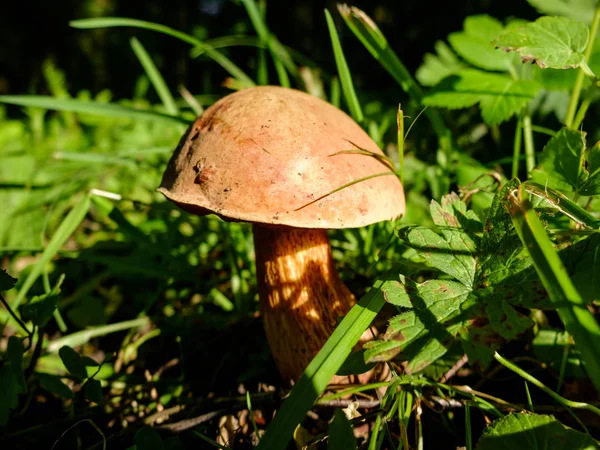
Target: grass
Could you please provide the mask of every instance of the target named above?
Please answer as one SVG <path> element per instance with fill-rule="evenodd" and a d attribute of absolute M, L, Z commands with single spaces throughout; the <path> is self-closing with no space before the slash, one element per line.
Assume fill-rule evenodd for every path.
<path fill-rule="evenodd" d="M 521 433 L 556 433 L 580 449 L 600 438 L 598 426 L 579 411 L 599 412 L 592 398 L 570 399 L 570 392 L 598 387 L 600 333 L 597 321 L 598 230 L 599 160 L 597 146 L 587 147 L 587 135 L 544 115 L 537 101 L 553 91 L 540 74 L 514 57 L 503 74 L 486 72 L 490 62 L 466 58 L 456 39 L 426 60 L 418 74 L 427 73 L 428 63 L 460 79 L 467 64 L 473 81 L 485 81 L 483 92 L 467 93 L 441 79 L 428 88 L 412 76 L 374 21 L 360 10 L 341 5 L 336 13 L 324 11 L 337 75 L 310 78 L 310 87 L 343 107 L 388 151 L 382 161 L 391 171 L 376 175 L 400 176 L 407 195 L 407 214 L 402 221 L 331 233 L 333 252 L 345 281 L 360 300 L 340 322 L 332 336 L 291 389 L 280 381 L 258 320 L 253 247 L 250 226 L 187 214 L 167 203 L 155 191 L 168 158 L 188 124 L 215 96 L 197 98 L 183 88 L 180 99 L 166 84 L 155 60 L 136 37 L 131 39 L 132 53 L 161 104 L 153 105 L 145 97 L 111 102 L 107 95 L 70 94 L 58 68 L 45 74 L 55 96 L 0 96 L 0 102 L 22 106 L 27 115 L 0 121 L 0 201 L 5 207 L 0 225 L 3 269 L 20 280 L 16 283 L 1 271 L 0 286 L 3 296 L 0 377 L 5 388 L 0 395 L 0 441 L 26 449 L 45 441 L 62 448 L 233 448 L 281 449 L 314 444 L 313 448 L 436 448 L 443 445 L 493 449 L 493 439 Z M 174 37 L 192 46 L 192 56 L 205 55 L 227 71 L 226 85 L 240 89 L 276 80 L 281 86 L 308 87 L 303 56 L 283 45 L 268 27 L 265 2 L 241 1 L 255 34 L 203 40 L 166 26 L 130 18 L 77 19 L 70 24 L 79 29 L 118 27 L 141 28 Z M 360 70 L 379 70 L 378 64 L 353 68 L 337 20 L 395 80 L 403 93 L 391 99 L 375 96 L 357 81 Z M 574 94 L 554 111 L 567 111 L 571 121 L 596 112 L 594 101 L 581 92 L 585 74 L 569 79 L 565 69 L 554 74 Z M 368 362 L 386 375 L 366 385 L 331 387 L 327 382 L 340 370 L 364 371 Z M 241 44 L 256 52 L 253 77 L 234 63 L 229 50 Z M 512 29 L 476 16 L 470 29 L 498 27 L 500 45 Z M 361 334 L 370 327 L 380 335 L 361 353 L 351 353 Z M 584 61 L 593 60 L 599 13 L 595 10 Z M 515 108 L 514 84 L 527 96 L 532 88 L 541 97 Z M 524 146 L 526 172 L 520 163 Z M 535 141 L 533 130 L 545 130 Z"/>

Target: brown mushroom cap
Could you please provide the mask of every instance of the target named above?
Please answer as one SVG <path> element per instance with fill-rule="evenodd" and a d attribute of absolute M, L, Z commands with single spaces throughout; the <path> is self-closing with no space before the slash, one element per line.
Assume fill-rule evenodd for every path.
<path fill-rule="evenodd" d="M 242 90 L 220 99 L 192 124 L 172 157 L 164 174 L 159 191 L 184 209 L 197 214 L 214 213 L 227 220 L 254 222 L 269 225 L 284 225 L 301 228 L 349 228 L 397 218 L 406 211 L 402 185 L 395 175 L 381 176 L 362 181 L 332 194 L 327 194 L 350 182 L 391 170 L 375 157 L 362 154 L 335 154 L 341 151 L 362 149 L 378 154 L 383 152 L 348 115 L 326 102 L 303 92 L 280 87 L 266 86 Z"/>

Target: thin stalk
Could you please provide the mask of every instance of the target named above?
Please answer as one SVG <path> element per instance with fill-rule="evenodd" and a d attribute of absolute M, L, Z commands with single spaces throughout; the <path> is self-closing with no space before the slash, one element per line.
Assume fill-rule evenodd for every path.
<path fill-rule="evenodd" d="M 534 169 L 535 165 L 535 150 L 533 138 L 533 134 L 531 118 L 530 114 L 528 110 L 526 110 L 522 118 L 523 124 L 524 144 L 525 146 L 526 164 L 527 175 Z"/>
<path fill-rule="evenodd" d="M 404 181 L 404 138 L 405 140 L 404 131 L 404 119 L 403 110 L 401 109 L 401 105 L 399 105 L 397 115 L 397 125 L 398 155 L 398 172 L 401 183 L 405 182 Z"/>
<path fill-rule="evenodd" d="M 465 404 L 465 424 L 466 450 L 472 450 L 472 430 L 470 412 L 470 405 L 468 401 Z"/>
<path fill-rule="evenodd" d="M 517 126 L 515 132 L 513 148 L 512 170 L 511 174 L 512 178 L 518 178 L 521 149 L 522 139 L 522 130 L 523 128 L 521 119 L 518 119 Z"/>
<path fill-rule="evenodd" d="M 572 128 L 578 130 L 592 102 L 592 95 L 587 95 L 589 96 L 584 97 L 575 117 Z"/>
<path fill-rule="evenodd" d="M 523 378 L 530 383 L 534 385 L 550 396 L 560 404 L 568 408 L 587 410 L 595 414 L 600 416 L 600 409 L 587 403 L 571 401 L 559 395 L 547 387 L 540 381 L 513 363 L 502 357 L 499 353 L 495 352 L 494 358 L 503 365 Z"/>
<path fill-rule="evenodd" d="M 584 71 L 581 67 L 578 72 L 573 91 L 569 103 L 567 113 L 565 120 L 565 127 L 574 128 L 574 120 L 577 107 L 581 93 L 585 75 Z M 589 41 L 584 54 L 585 60 L 585 65 L 589 62 L 593 49 L 600 22 L 600 6 L 595 9 L 594 16 L 590 30 Z"/>
<path fill-rule="evenodd" d="M 531 412 L 535 412 L 532 401 L 528 384 L 526 380 L 524 380 L 524 384 L 526 393 L 528 407 Z"/>
<path fill-rule="evenodd" d="M 28 336 L 32 336 L 33 332 L 29 331 L 29 330 L 25 324 L 14 312 L 1 294 L 0 296 L 0 302 L 3 304 L 10 315 L 21 328 L 26 332 Z"/>
<path fill-rule="evenodd" d="M 376 417 L 375 423 L 373 427 L 368 448 L 368 450 L 376 450 L 378 446 L 379 437 L 379 433 L 382 425 L 382 414 L 378 414 Z"/>

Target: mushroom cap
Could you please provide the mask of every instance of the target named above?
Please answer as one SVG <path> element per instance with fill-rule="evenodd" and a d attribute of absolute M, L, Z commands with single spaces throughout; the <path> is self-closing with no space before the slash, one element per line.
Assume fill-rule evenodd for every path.
<path fill-rule="evenodd" d="M 158 190 L 183 209 L 196 214 L 214 213 L 226 220 L 253 222 L 267 225 L 306 228 L 344 228 L 359 227 L 380 221 L 395 219 L 405 212 L 405 201 L 402 185 L 387 165 L 371 155 L 338 152 L 364 150 L 379 155 L 384 154 L 362 129 L 346 114 L 329 103 L 303 92 L 283 87 L 264 86 L 242 90 L 222 98 L 209 108 L 189 127 L 170 160 Z M 368 179 L 337 190 L 348 183 L 385 172 L 390 174 Z"/>

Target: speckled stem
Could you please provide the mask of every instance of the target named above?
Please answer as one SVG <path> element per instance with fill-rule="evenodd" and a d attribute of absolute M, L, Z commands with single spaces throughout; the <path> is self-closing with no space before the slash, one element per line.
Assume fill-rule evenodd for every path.
<path fill-rule="evenodd" d="M 254 224 L 254 235 L 260 307 L 267 338 L 276 363 L 282 376 L 286 381 L 297 380 L 302 374 L 304 370 L 332 333 L 336 326 L 340 317 L 344 316 L 356 302 L 355 297 L 343 283 L 334 266 L 326 230 L 321 230 L 266 227 Z"/>

